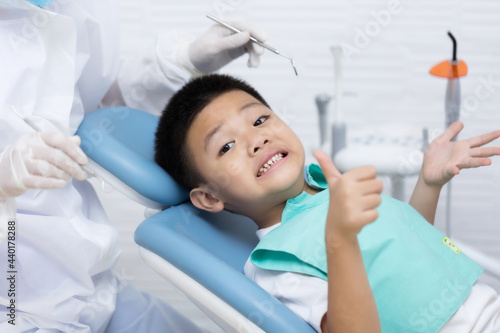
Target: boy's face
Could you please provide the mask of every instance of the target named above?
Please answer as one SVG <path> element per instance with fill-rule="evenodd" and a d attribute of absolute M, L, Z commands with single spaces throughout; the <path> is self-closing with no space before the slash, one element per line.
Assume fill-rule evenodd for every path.
<path fill-rule="evenodd" d="M 204 108 L 196 117 L 187 134 L 187 145 L 193 161 L 206 183 L 191 192 L 191 200 L 198 206 L 193 198 L 193 191 L 201 190 L 210 194 L 207 200 L 208 206 L 199 208 L 218 212 L 222 207 L 255 219 L 264 218 L 266 213 L 274 207 L 282 205 L 289 199 L 301 193 L 305 184 L 303 176 L 304 158 L 304 149 L 299 139 L 291 129 L 275 114 L 267 107 L 246 92 L 236 90 L 221 95 Z M 209 207 L 213 200 L 224 205 L 214 209 Z"/>

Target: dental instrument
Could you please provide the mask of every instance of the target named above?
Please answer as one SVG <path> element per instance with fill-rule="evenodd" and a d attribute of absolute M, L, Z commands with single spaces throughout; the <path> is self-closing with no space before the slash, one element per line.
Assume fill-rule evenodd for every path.
<path fill-rule="evenodd" d="M 20 113 L 19 112 L 13 105 L 9 105 L 19 118 L 20 118 L 29 126 L 38 133 L 42 131 L 42 129 L 35 124 L 29 119 Z M 81 165 L 82 169 L 90 175 L 94 177 L 100 181 L 101 183 L 101 187 L 104 192 L 108 193 L 110 192 L 106 190 L 104 181 L 101 177 L 97 175 L 97 173 L 88 166 L 84 164 L 85 165 Z"/>
<path fill-rule="evenodd" d="M 265 48 L 278 55 L 280 55 L 290 61 L 296 76 L 298 76 L 298 74 L 297 70 L 295 66 L 294 60 L 290 57 L 284 54 L 275 48 L 268 45 L 258 40 L 254 37 L 250 35 L 250 40 L 258 45 L 259 45 Z M 237 33 L 241 33 L 242 31 L 232 26 L 227 23 L 222 21 L 219 19 L 207 14 L 206 17 L 212 20 Z"/>
<path fill-rule="evenodd" d="M 431 68 L 430 74 L 439 77 L 448 78 L 445 101 L 445 129 L 454 122 L 458 120 L 460 115 L 460 89 L 459 78 L 466 75 L 468 70 L 465 62 L 461 60 L 457 61 L 457 43 L 455 38 L 452 33 L 448 31 L 448 36 L 452 39 L 453 47 L 452 59 L 443 61 Z M 445 228 L 447 236 L 451 236 L 451 180 L 447 185 L 446 210 L 446 224 Z M 451 140 L 455 141 L 457 137 L 456 137 Z"/>

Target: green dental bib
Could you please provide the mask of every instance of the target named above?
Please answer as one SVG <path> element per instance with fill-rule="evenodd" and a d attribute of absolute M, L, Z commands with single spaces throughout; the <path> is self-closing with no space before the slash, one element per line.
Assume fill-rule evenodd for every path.
<path fill-rule="evenodd" d="M 464 254 L 446 237 L 428 222 L 411 206 L 387 196 L 382 196 L 382 204 L 377 208 L 379 215 L 377 220 L 363 228 L 358 237 L 365 267 L 378 309 L 383 332 L 436 332 L 453 314 L 460 306 L 468 295 L 472 286 L 482 272 L 482 267 L 471 260 Z M 263 269 L 295 272 L 311 275 L 327 280 L 328 275 L 325 245 L 325 227 L 329 202 L 329 192 L 325 190 L 311 196 L 304 192 L 288 201 L 282 215 L 282 224 L 264 236 L 252 253 L 251 260 L 253 264 Z M 318 178 L 318 173 L 312 176 L 310 172 L 305 175 L 310 184 L 313 177 Z M 313 182 L 315 186 L 324 184 L 324 178 Z"/>

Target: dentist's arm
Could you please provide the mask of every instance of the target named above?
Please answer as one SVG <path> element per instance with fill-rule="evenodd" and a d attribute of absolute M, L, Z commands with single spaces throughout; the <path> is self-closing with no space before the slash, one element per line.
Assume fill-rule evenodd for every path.
<path fill-rule="evenodd" d="M 124 105 L 159 115 L 174 92 L 181 88 L 192 76 L 201 75 L 216 71 L 240 56 L 248 54 L 248 59 L 247 63 L 249 67 L 258 67 L 264 49 L 250 41 L 250 35 L 261 41 L 265 41 L 266 37 L 262 30 L 252 25 L 242 22 L 234 21 L 230 23 L 242 32 L 237 34 L 218 24 L 213 25 L 197 38 L 181 32 L 166 32 L 158 35 L 154 43 L 141 54 L 134 59 L 121 63 L 118 76 L 101 103 L 101 107 Z"/>
<path fill-rule="evenodd" d="M 14 197 L 21 195 L 29 188 L 51 189 L 63 187 L 66 183 L 72 177 L 82 180 L 86 179 L 87 175 L 80 165 L 87 163 L 87 158 L 79 147 L 80 141 L 79 137 L 67 137 L 57 132 L 43 132 L 37 133 L 33 132 L 23 135 L 1 153 L 0 158 L 0 244 L 6 240 L 14 227 L 16 215 L 16 203 Z"/>
<path fill-rule="evenodd" d="M 322 331 L 331 333 L 338 332 L 346 333 L 351 332 L 361 332 L 372 333 L 381 332 L 379 316 L 374 297 L 367 276 L 358 242 L 357 235 L 364 226 L 374 221 L 378 216 L 376 209 L 381 201 L 382 182 L 376 178 L 376 173 L 373 167 L 362 167 L 350 171 L 341 176 L 333 164 L 329 156 L 322 152 L 316 152 L 315 156 L 318 160 L 329 185 L 330 197 L 330 202 L 325 234 L 328 271 L 328 310 L 322 322 Z"/>
<path fill-rule="evenodd" d="M 464 140 L 452 141 L 453 138 L 457 136 L 464 126 L 461 121 L 456 121 L 449 126 L 442 134 L 432 141 L 425 151 L 422 168 L 415 188 L 409 202 L 429 223 L 434 224 L 434 220 L 441 188 L 464 168 L 473 168 L 490 165 L 491 161 L 490 157 L 500 154 L 500 147 L 482 147 L 486 144 L 500 137 L 500 130 L 495 131 Z"/>

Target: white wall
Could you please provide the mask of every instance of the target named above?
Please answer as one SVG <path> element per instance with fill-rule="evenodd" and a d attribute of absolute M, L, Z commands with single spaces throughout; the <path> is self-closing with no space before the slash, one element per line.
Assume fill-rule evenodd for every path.
<path fill-rule="evenodd" d="M 259 90 L 275 110 L 282 114 L 303 141 L 309 155 L 319 141 L 317 112 L 314 97 L 320 93 L 333 93 L 333 61 L 328 47 L 334 44 L 348 45 L 353 53 L 344 62 L 345 89 L 356 93 L 356 97 L 345 98 L 345 116 L 349 125 L 357 124 L 375 126 L 388 123 L 404 123 L 428 128 L 431 133 L 442 129 L 444 120 L 444 97 L 446 81 L 427 74 L 432 65 L 451 57 L 451 42 L 445 32 L 452 31 L 458 41 L 458 57 L 466 61 L 469 68 L 469 74 L 461 79 L 464 129 L 460 137 L 465 138 L 500 128 L 500 2 L 491 0 L 469 1 L 445 0 L 438 1 L 324 0 L 299 1 L 229 0 L 193 0 L 187 1 L 147 0 L 139 1 L 123 0 L 119 2 L 122 28 L 122 48 L 124 56 L 131 57 L 152 41 L 157 32 L 179 30 L 198 35 L 212 24 L 204 15 L 208 13 L 227 19 L 245 19 L 267 31 L 269 43 L 295 59 L 299 75 L 295 77 L 289 63 L 283 58 L 268 52 L 261 58 L 261 66 L 257 69 L 246 69 L 246 59 L 241 58 L 222 70 L 244 78 Z M 465 171 L 453 181 L 452 213 L 452 236 L 472 244 L 489 255 L 500 258 L 500 158 L 495 158 L 491 167 Z M 128 206 L 131 212 L 123 214 L 123 202 L 128 200 L 116 193 L 104 196 L 105 204 L 114 223 L 122 232 L 124 249 L 119 268 L 131 277 L 132 282 L 167 299 L 172 297 L 166 284 L 155 276 L 138 258 L 132 239 L 133 230 L 142 219 L 142 210 L 132 204 Z M 436 225 L 443 230 L 445 202 L 443 195 L 439 208 Z M 406 179 L 407 197 L 415 181 L 415 177 Z M 484 277 L 485 281 L 491 282 L 500 291 L 500 282 Z M 361 35 L 369 35 L 363 41 Z"/>

